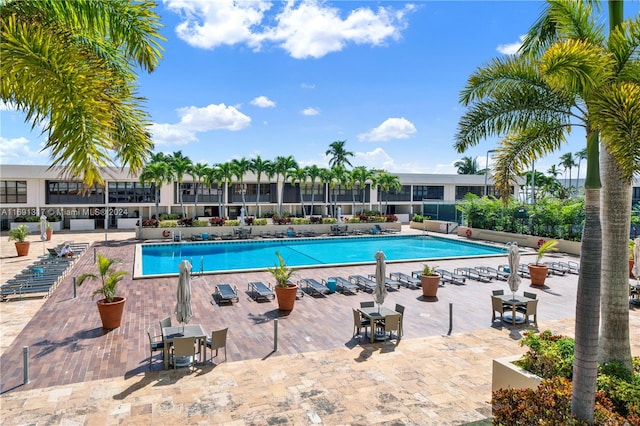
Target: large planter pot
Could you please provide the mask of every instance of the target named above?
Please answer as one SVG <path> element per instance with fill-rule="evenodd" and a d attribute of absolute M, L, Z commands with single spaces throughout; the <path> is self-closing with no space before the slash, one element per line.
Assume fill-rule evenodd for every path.
<path fill-rule="evenodd" d="M 548 267 L 544 265 L 529 264 L 528 266 L 531 280 L 531 285 L 538 286 L 544 286 L 545 282 L 548 272 Z"/>
<path fill-rule="evenodd" d="M 52 237 L 53 231 L 53 229 L 46 229 L 46 241 L 50 241 Z"/>
<path fill-rule="evenodd" d="M 124 309 L 126 298 L 124 297 L 115 297 L 113 302 L 107 304 L 106 299 L 97 300 L 97 304 L 104 330 L 105 329 L 111 330 L 120 327 Z"/>
<path fill-rule="evenodd" d="M 421 275 L 421 282 L 423 297 L 432 299 L 436 297 L 439 286 L 440 280 L 440 274 L 434 275 Z"/>
<path fill-rule="evenodd" d="M 633 274 L 634 261 L 633 259 L 629 259 L 629 278 L 636 278 Z"/>
<path fill-rule="evenodd" d="M 297 294 L 297 286 L 294 284 L 288 284 L 287 287 L 282 287 L 276 286 L 275 289 L 279 310 L 288 311 L 293 310 Z"/>
<path fill-rule="evenodd" d="M 540 377 L 517 366 L 513 362 L 518 360 L 523 357 L 520 355 L 515 355 L 493 360 L 492 377 L 492 391 L 496 391 L 500 389 L 536 389 L 541 381 Z"/>
<path fill-rule="evenodd" d="M 29 240 L 24 242 L 15 242 L 16 252 L 17 252 L 17 256 L 27 256 L 29 252 L 30 244 Z"/>

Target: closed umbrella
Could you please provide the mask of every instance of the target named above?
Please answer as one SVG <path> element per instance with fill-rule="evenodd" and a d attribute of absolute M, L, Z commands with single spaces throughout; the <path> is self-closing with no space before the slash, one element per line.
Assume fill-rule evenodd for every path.
<path fill-rule="evenodd" d="M 183 332 L 184 330 L 184 324 L 189 322 L 193 316 L 193 313 L 191 304 L 191 300 L 190 277 L 192 266 L 189 261 L 183 260 L 179 265 L 180 272 L 179 277 L 177 291 L 177 302 L 175 310 L 177 321 L 183 324 Z"/>
<path fill-rule="evenodd" d="M 519 263 L 520 259 L 519 248 L 516 242 L 508 244 L 508 254 L 509 272 L 509 276 L 507 280 L 509 287 L 513 293 L 513 297 L 515 298 L 515 292 L 518 290 L 521 280 L 520 276 L 518 274 Z"/>
<path fill-rule="evenodd" d="M 637 278 L 635 279 L 640 279 L 640 238 L 636 238 L 634 241 L 633 255 L 634 261 L 634 266 L 632 270 L 633 275 Z"/>
<path fill-rule="evenodd" d="M 376 285 L 373 294 L 374 300 L 378 305 L 379 313 L 387 295 L 387 291 L 385 283 L 386 267 L 385 260 L 385 256 L 382 251 L 378 251 L 375 255 L 376 263 Z"/>
<path fill-rule="evenodd" d="M 45 250 L 46 232 L 47 219 L 46 215 L 42 214 L 40 218 L 41 242 L 42 240 L 43 244 L 43 255 L 45 254 Z"/>

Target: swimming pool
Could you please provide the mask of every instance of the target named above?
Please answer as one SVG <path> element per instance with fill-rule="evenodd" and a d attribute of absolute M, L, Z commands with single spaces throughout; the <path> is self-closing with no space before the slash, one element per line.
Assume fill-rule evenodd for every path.
<path fill-rule="evenodd" d="M 476 257 L 502 255 L 506 254 L 506 249 L 473 242 L 460 241 L 423 235 L 408 235 L 406 236 L 377 236 L 279 239 L 265 240 L 147 244 L 137 244 L 134 278 L 141 278 L 155 276 L 177 275 L 179 262 L 186 258 L 193 264 L 193 272 L 202 271 L 206 273 L 263 270 L 274 265 L 276 258 L 275 251 L 280 252 L 288 266 L 299 268 L 375 263 L 374 255 L 379 250 L 384 251 L 387 262 L 412 261 L 467 257 Z"/>

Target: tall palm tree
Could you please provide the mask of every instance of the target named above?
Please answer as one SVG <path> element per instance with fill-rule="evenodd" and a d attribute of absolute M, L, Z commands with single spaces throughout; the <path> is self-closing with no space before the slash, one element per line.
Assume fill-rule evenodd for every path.
<path fill-rule="evenodd" d="M 363 214 L 365 210 L 365 195 L 366 185 L 367 181 L 371 182 L 375 174 L 373 170 L 369 169 L 365 166 L 357 166 L 351 171 L 354 181 L 358 184 L 361 191 L 361 196 L 362 210 Z"/>
<path fill-rule="evenodd" d="M 553 164 L 554 165 L 551 165 L 547 171 L 548 174 L 553 177 L 556 178 L 560 175 L 562 175 L 562 173 L 559 169 L 558 171 L 557 165 Z"/>
<path fill-rule="evenodd" d="M 229 197 L 228 194 L 231 183 L 233 176 L 233 168 L 230 162 L 225 163 L 220 163 L 215 166 L 216 171 L 215 173 L 218 179 L 217 181 L 218 187 L 223 189 L 222 200 L 222 208 L 220 213 L 220 217 L 228 217 L 227 207 L 226 206 L 229 201 Z"/>
<path fill-rule="evenodd" d="M 194 190 L 195 194 L 194 201 L 194 217 L 198 216 L 197 215 L 197 208 L 199 191 L 198 186 L 202 181 L 204 177 L 208 174 L 209 168 L 208 164 L 202 163 L 197 163 L 192 165 L 189 171 L 190 175 L 195 178 L 194 183 Z"/>
<path fill-rule="evenodd" d="M 257 185 L 256 202 L 256 217 L 260 217 L 259 203 L 261 191 L 261 181 L 262 175 L 266 173 L 269 168 L 271 162 L 268 160 L 263 160 L 259 155 L 254 158 L 250 160 L 250 169 L 256 176 Z"/>
<path fill-rule="evenodd" d="M 218 215 L 220 218 L 224 217 L 223 212 L 221 187 L 223 182 L 222 171 L 216 164 L 212 167 L 208 167 L 207 173 L 204 177 L 204 185 L 212 189 L 215 183 L 217 189 L 218 209 Z"/>
<path fill-rule="evenodd" d="M 298 183 L 299 195 L 301 204 L 302 216 L 306 218 L 306 214 L 304 205 L 303 188 L 306 184 L 307 178 L 308 178 L 307 169 L 298 167 L 290 171 L 290 175 L 292 184 Z"/>
<path fill-rule="evenodd" d="M 581 162 L 587 158 L 587 151 L 585 147 L 574 154 L 574 159 L 577 160 L 577 169 L 576 187 L 577 191 L 579 186 L 580 174 Z"/>
<path fill-rule="evenodd" d="M 330 148 L 325 152 L 325 155 L 330 156 L 329 165 L 332 169 L 335 166 L 339 166 L 344 167 L 347 165 L 352 166 L 348 158 L 349 157 L 353 157 L 354 153 L 345 149 L 346 140 L 341 141 L 335 141 L 330 144 Z"/>
<path fill-rule="evenodd" d="M 380 188 L 381 193 L 386 194 L 385 201 L 385 207 L 382 213 L 386 215 L 388 207 L 388 197 L 389 193 L 393 190 L 401 190 L 402 186 L 399 180 L 398 176 L 383 171 L 377 175 L 377 182 Z"/>
<path fill-rule="evenodd" d="M 567 168 L 569 171 L 568 175 L 569 179 L 567 187 L 571 188 L 572 177 L 571 172 L 572 172 L 572 168 L 576 166 L 576 164 L 573 157 L 573 153 L 564 153 L 560 158 L 560 163 L 559 165 L 563 167 L 565 175 L 565 184 L 567 184 L 566 179 L 567 175 L 566 174 Z"/>
<path fill-rule="evenodd" d="M 104 184 L 101 167 L 105 165 L 115 165 L 115 159 L 123 166 L 129 166 L 134 174 L 143 169 L 153 147 L 151 136 L 148 131 L 149 118 L 143 107 L 145 99 L 136 94 L 137 68 L 151 73 L 161 60 L 160 18 L 155 11 L 155 2 L 147 0 L 136 2 L 124 0 L 81 0 L 66 2 L 47 0 L 25 2 L 8 0 L 0 3 L 0 51 L 2 51 L 0 97 L 4 102 L 13 104 L 26 113 L 26 120 L 34 126 L 45 122 L 46 148 L 51 149 L 51 167 L 64 166 L 69 176 L 81 179 L 88 189 L 95 183 Z"/>
<path fill-rule="evenodd" d="M 325 203 L 332 207 L 333 206 L 332 201 L 333 200 L 332 193 L 330 190 L 332 184 L 333 178 L 333 174 L 331 169 L 325 168 L 321 168 L 320 171 L 320 177 L 319 175 L 320 180 L 323 185 L 325 192 Z"/>
<path fill-rule="evenodd" d="M 605 37 L 597 27 L 591 2 L 549 1 L 546 10 L 528 33 L 520 56 L 494 60 L 487 68 L 479 70 L 470 79 L 461 99 L 467 105 L 472 104 L 470 111 L 462 118 L 456 144 L 459 151 L 490 135 L 506 136 L 501 142 L 496 169 L 496 177 L 504 193 L 515 172 L 520 172 L 524 164 L 543 154 L 558 149 L 571 125 L 585 126 L 587 137 L 587 176 L 585 182 L 585 220 L 581 250 L 582 260 L 578 284 L 576 311 L 576 335 L 572 413 L 582 419 L 592 422 L 597 370 L 598 330 L 600 316 L 600 262 L 602 251 L 602 231 L 600 225 L 599 127 L 602 123 L 594 117 L 599 108 L 595 100 L 606 92 L 612 81 L 609 77 L 613 74 L 627 75 L 638 66 L 625 63 L 633 54 L 635 47 L 620 40 L 607 52 L 602 48 Z M 619 126 L 624 120 L 624 113 L 611 115 Z M 610 8 L 622 7 L 621 2 L 610 2 Z M 628 41 L 639 39 L 626 35 L 619 38 Z M 621 139 L 607 141 L 617 145 Z M 607 263 L 615 260 L 607 258 Z"/>
<path fill-rule="evenodd" d="M 479 170 L 478 164 L 476 159 L 471 157 L 466 156 L 461 159 L 455 162 L 453 166 L 457 168 L 457 174 L 462 174 L 466 175 L 473 174 L 481 174 L 486 173 L 488 168 L 488 164 L 486 169 L 482 171 L 483 173 Z"/>
<path fill-rule="evenodd" d="M 282 216 L 282 206 L 284 191 L 284 186 L 286 181 L 290 175 L 290 171 L 295 169 L 298 167 L 297 163 L 292 156 L 278 156 L 274 161 L 274 170 L 276 177 L 276 182 L 278 194 L 278 216 Z M 281 175 L 283 179 L 282 186 L 280 186 L 279 181 Z"/>
<path fill-rule="evenodd" d="M 247 215 L 245 197 L 244 177 L 249 170 L 251 166 L 251 162 L 243 157 L 240 159 L 233 159 L 231 162 L 232 172 L 238 181 L 239 187 L 240 185 L 242 203 L 242 207 Z"/>
<path fill-rule="evenodd" d="M 177 182 L 177 189 L 178 197 L 181 209 L 182 218 L 186 218 L 182 195 L 183 191 L 182 184 L 184 179 L 184 175 L 190 171 L 193 164 L 191 160 L 187 157 L 183 155 L 181 151 L 177 151 L 172 154 L 169 162 L 173 175 Z"/>
<path fill-rule="evenodd" d="M 338 215 L 338 200 L 337 202 L 338 195 L 336 191 L 340 192 L 341 187 L 347 185 L 349 178 L 347 169 L 343 166 L 339 165 L 336 165 L 331 168 L 331 172 L 332 178 L 330 184 L 333 194 L 334 205 L 333 206 L 334 216 L 337 217 Z"/>
<path fill-rule="evenodd" d="M 139 177 L 140 182 L 143 184 L 148 183 L 152 183 L 154 186 L 155 216 L 159 220 L 159 212 L 160 190 L 163 184 L 171 181 L 172 177 L 170 166 L 167 162 L 161 161 L 149 162 L 142 171 Z"/>
<path fill-rule="evenodd" d="M 314 212 L 315 190 L 315 184 L 317 179 L 320 178 L 322 172 L 321 168 L 316 165 L 311 165 L 306 167 L 306 172 L 311 182 L 311 203 L 310 212 L 312 216 Z"/>

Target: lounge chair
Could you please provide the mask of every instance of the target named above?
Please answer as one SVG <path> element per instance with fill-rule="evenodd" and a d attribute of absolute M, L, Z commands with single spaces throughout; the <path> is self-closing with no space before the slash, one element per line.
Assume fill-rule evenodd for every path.
<path fill-rule="evenodd" d="M 548 267 L 550 272 L 557 275 L 566 275 L 569 271 L 570 270 L 568 266 L 556 261 L 557 262 L 547 262 L 543 263 Z"/>
<path fill-rule="evenodd" d="M 528 265 L 523 264 L 519 264 L 518 267 L 518 274 L 523 278 L 530 278 L 529 270 L 528 269 Z M 510 272 L 509 266 L 507 265 L 499 265 L 498 270 L 501 271 L 508 273 Z"/>
<path fill-rule="evenodd" d="M 270 284 L 267 285 L 260 281 L 250 282 L 249 281 L 248 288 L 252 295 L 252 298 L 256 301 L 261 298 L 268 300 L 268 297 L 275 298 L 275 293 Z"/>
<path fill-rule="evenodd" d="M 568 261 L 567 264 L 569 268 L 569 272 L 573 274 L 579 274 L 579 264 L 576 262 L 572 261 Z"/>
<path fill-rule="evenodd" d="M 451 272 L 447 270 L 441 269 L 436 269 L 436 272 L 440 274 L 442 281 L 458 285 L 463 285 L 466 281 L 466 277 L 462 275 Z"/>
<path fill-rule="evenodd" d="M 390 272 L 390 278 L 394 279 L 393 278 L 401 284 L 407 287 L 411 287 L 416 288 L 421 286 L 421 281 L 420 279 L 402 272 Z"/>
<path fill-rule="evenodd" d="M 305 284 L 305 290 L 309 295 L 314 293 L 319 295 L 323 295 L 328 292 L 328 288 L 324 285 L 313 278 L 304 278 L 299 280 L 299 284 Z"/>
<path fill-rule="evenodd" d="M 339 292 L 341 288 L 343 295 L 345 291 L 349 291 L 353 293 L 358 292 L 359 290 L 359 286 L 341 276 L 334 276 L 332 277 L 328 277 L 327 280 L 331 280 L 332 279 L 336 281 L 338 290 Z"/>
<path fill-rule="evenodd" d="M 365 290 L 369 290 L 373 292 L 375 288 L 376 284 L 376 282 L 372 280 L 361 275 L 350 275 L 349 280 Z"/>
<path fill-rule="evenodd" d="M 388 289 L 392 289 L 394 287 L 398 289 L 400 289 L 401 284 L 400 282 L 389 277 L 385 277 L 385 285 Z M 368 277 L 368 278 L 374 281 L 376 281 L 376 275 L 371 273 Z"/>
<path fill-rule="evenodd" d="M 479 266 L 474 269 L 476 269 L 482 271 L 496 278 L 497 279 L 506 281 L 508 278 L 510 274 L 508 272 L 491 267 L 487 266 Z"/>
<path fill-rule="evenodd" d="M 492 276 L 486 273 L 487 272 L 480 271 L 474 268 L 468 267 L 461 267 L 454 269 L 454 273 L 465 276 L 465 277 L 474 279 L 475 280 L 483 282 L 488 282 L 492 280 Z"/>
<path fill-rule="evenodd" d="M 222 284 L 216 284 L 216 290 L 213 296 L 215 301 L 217 298 L 217 304 L 219 305 L 224 302 L 233 303 L 233 301 L 239 302 L 239 298 L 237 292 L 237 287 L 233 286 L 233 287 L 229 284 L 224 283 Z"/>

